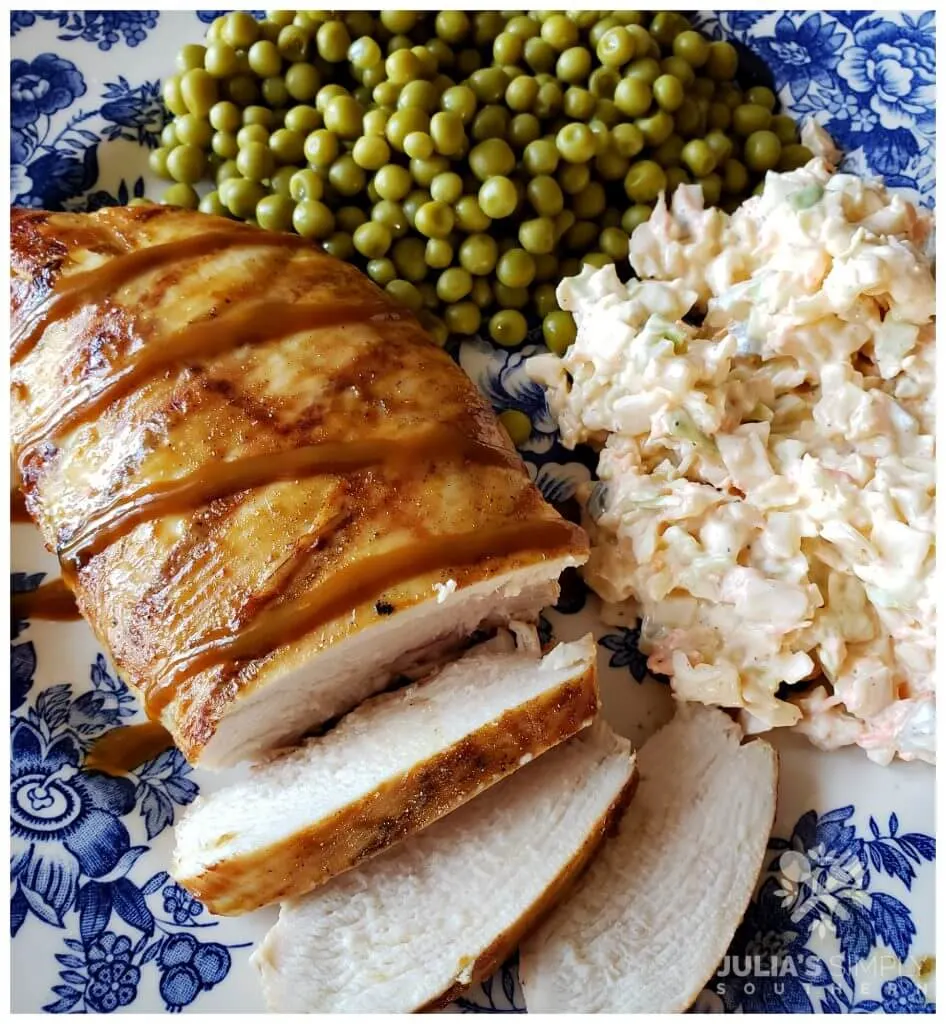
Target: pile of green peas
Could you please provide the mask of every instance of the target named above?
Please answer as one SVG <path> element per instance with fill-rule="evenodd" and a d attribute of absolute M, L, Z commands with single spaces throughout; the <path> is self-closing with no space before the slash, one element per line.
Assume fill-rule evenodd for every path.
<path fill-rule="evenodd" d="M 732 209 L 758 186 L 767 169 L 793 169 L 811 158 L 790 118 L 775 112 L 776 96 L 765 86 L 743 90 L 736 84 L 737 52 L 728 42 L 707 40 L 678 12 L 271 11 L 261 20 L 239 11 L 220 16 L 209 27 L 204 45 L 185 45 L 177 56 L 178 73 L 164 81 L 163 100 L 173 116 L 151 156 L 152 171 L 173 181 L 163 201 L 313 238 L 334 256 L 357 263 L 376 283 L 413 310 L 437 342 L 483 331 L 501 345 L 517 345 L 538 317 L 547 346 L 561 354 L 576 337 L 572 316 L 556 306 L 555 285 L 587 263 L 601 266 L 626 259 L 630 233 L 648 217 L 659 194 L 691 181 L 701 185 L 706 202 Z M 195 186 L 206 180 L 215 186 L 200 196 Z"/>

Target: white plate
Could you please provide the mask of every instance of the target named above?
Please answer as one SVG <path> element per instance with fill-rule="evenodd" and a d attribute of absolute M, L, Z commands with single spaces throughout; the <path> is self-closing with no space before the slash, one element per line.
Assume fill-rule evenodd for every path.
<path fill-rule="evenodd" d="M 275 914 L 216 920 L 167 878 L 173 818 L 198 790 L 220 785 L 220 778 L 190 769 L 176 751 L 117 781 L 82 771 L 84 753 L 96 735 L 139 714 L 136 703 L 103 657 L 86 625 L 31 622 L 17 627 L 12 644 L 12 1003 L 14 1011 L 252 1011 L 263 1007 L 248 957 Z M 727 960 L 700 999 L 700 1009 L 932 1012 L 934 995 L 934 845 L 933 772 L 927 765 L 874 766 L 859 751 L 820 753 L 798 738 L 778 736 L 782 762 L 778 813 L 766 873 Z M 14 12 L 12 23 L 12 193 L 17 204 L 75 209 L 127 200 L 151 187 L 145 156 L 162 124 L 158 85 L 182 42 L 197 40 L 213 14 L 138 12 Z M 748 44 L 773 70 L 783 103 L 791 113 L 819 112 L 858 170 L 872 171 L 932 202 L 933 18 L 863 12 L 763 14 L 699 15 L 708 30 Z M 562 640 L 593 629 L 598 640 L 605 713 L 637 743 L 668 715 L 669 695 L 661 684 L 645 680 L 633 632 L 606 628 L 584 588 L 571 586 L 545 623 Z M 541 391 L 521 374 L 522 353 L 470 342 L 459 357 L 499 410 L 515 408 L 529 415 L 533 430 L 523 450 L 549 500 L 566 501 L 588 468 L 557 445 Z M 512 964 L 471 994 L 459 1009 L 490 1011 L 523 1007 Z M 12 533 L 14 574 L 58 573 L 33 528 L 17 525 Z M 15 574 L 15 589 L 38 583 Z"/>

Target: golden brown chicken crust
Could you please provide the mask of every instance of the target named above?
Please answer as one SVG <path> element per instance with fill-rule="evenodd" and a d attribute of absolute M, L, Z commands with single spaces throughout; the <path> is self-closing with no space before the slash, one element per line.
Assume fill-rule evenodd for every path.
<path fill-rule="evenodd" d="M 492 722 L 333 816 L 266 848 L 212 865 L 198 876 L 185 876 L 175 871 L 175 877 L 215 914 L 233 915 L 246 913 L 280 900 L 304 894 L 438 820 L 518 769 L 524 757 L 534 758 L 588 726 L 599 708 L 596 674 L 593 666 L 555 690 L 511 710 Z"/>
<path fill-rule="evenodd" d="M 506 462 L 492 463 L 435 451 L 414 461 L 255 486 L 141 523 L 76 564 L 72 574 L 78 605 L 123 674 L 171 731 L 187 757 L 195 760 L 238 695 L 265 684 L 341 640 L 373 625 L 388 605 L 399 611 L 431 599 L 434 585 L 454 578 L 460 587 L 553 557 L 587 557 L 587 540 L 578 528 L 508 553 L 431 571 L 391 585 L 357 607 L 235 663 L 205 665 L 169 696 L 162 684 L 170 664 L 212 634 L 237 629 L 264 610 L 295 601 L 358 560 L 436 536 L 488 531 L 514 523 L 561 521 L 535 488 L 507 437 L 473 384 L 405 312 L 355 269 L 290 236 L 269 235 L 216 218 L 169 208 L 118 208 L 89 215 L 12 211 L 11 327 L 22 351 L 12 365 L 12 434 L 25 498 L 51 549 L 64 553 L 92 520 L 160 482 L 199 478 L 225 460 L 272 456 L 300 446 L 378 438 L 402 444 L 436 425 L 505 453 Z M 80 276 L 157 247 L 184 245 L 184 256 L 166 261 L 70 306 L 54 302 Z M 367 314 L 282 335 L 278 316 L 253 344 L 237 344 L 243 334 L 227 326 L 239 319 L 263 321 L 275 307 L 298 311 L 302 304 L 317 311 L 354 308 Z M 207 321 L 229 332 L 227 347 L 160 365 L 160 354 Z M 147 380 L 122 393 L 115 380 L 144 359 L 154 363 Z M 206 235 L 237 231 L 239 242 L 207 252 Z M 23 342 L 40 311 L 57 309 L 29 346 Z"/>

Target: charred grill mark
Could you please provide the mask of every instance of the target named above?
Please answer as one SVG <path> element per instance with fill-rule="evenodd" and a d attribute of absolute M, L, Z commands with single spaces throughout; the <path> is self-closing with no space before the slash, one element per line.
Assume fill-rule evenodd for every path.
<path fill-rule="evenodd" d="M 394 613 L 395 609 L 394 605 L 387 601 L 382 600 L 378 600 L 375 604 L 376 613 L 380 616 L 388 616 Z"/>

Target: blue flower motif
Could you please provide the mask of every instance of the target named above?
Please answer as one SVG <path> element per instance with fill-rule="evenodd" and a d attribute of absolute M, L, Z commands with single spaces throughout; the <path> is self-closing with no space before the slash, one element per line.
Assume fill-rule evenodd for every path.
<path fill-rule="evenodd" d="M 860 25 L 854 33 L 855 45 L 845 48 L 838 64 L 838 73 L 854 92 L 864 96 L 871 110 L 877 114 L 883 127 L 891 130 L 920 128 L 932 132 L 935 122 L 935 55 L 931 33 L 910 22 L 900 25 L 883 18 L 875 18 Z"/>
<path fill-rule="evenodd" d="M 814 82 L 829 88 L 833 85 L 832 70 L 837 66 L 844 35 L 832 18 L 817 12 L 806 17 L 801 14 L 783 14 L 777 21 L 773 37 L 760 39 L 756 51 L 771 64 L 779 89 L 788 85 L 793 99 L 797 100 L 806 94 Z"/>
<path fill-rule="evenodd" d="M 31 26 L 35 23 L 36 16 L 33 12 L 27 11 L 11 11 L 11 36 L 15 36 L 20 31 Z"/>
<path fill-rule="evenodd" d="M 89 1008 L 98 1012 L 109 1013 L 134 1001 L 140 977 L 140 969 L 132 964 L 132 945 L 128 937 L 105 931 L 89 948 L 87 958 L 89 977 L 85 995 Z"/>
<path fill-rule="evenodd" d="M 204 911 L 202 903 L 176 883 L 165 887 L 162 891 L 164 912 L 172 915 L 175 924 L 182 925 L 190 923 Z"/>
<path fill-rule="evenodd" d="M 884 982 L 881 988 L 882 1005 L 885 1013 L 935 1013 L 935 1003 L 928 1003 L 924 993 L 910 978 L 903 976 Z"/>
<path fill-rule="evenodd" d="M 208 990 L 225 978 L 231 968 L 231 957 L 226 947 L 217 943 L 201 944 L 190 933 L 180 933 L 167 937 L 158 958 L 162 973 L 159 989 L 168 1010 L 176 1011 L 192 1002 L 202 990 Z"/>
<path fill-rule="evenodd" d="M 40 16 L 49 21 L 56 21 L 64 32 L 57 37 L 65 42 L 77 39 L 96 43 L 100 50 L 108 51 L 123 38 L 129 47 L 135 47 L 145 40 L 148 31 L 156 26 L 160 11 L 121 11 L 41 12 Z"/>
<path fill-rule="evenodd" d="M 66 733 L 46 741 L 41 731 L 23 719 L 16 721 L 11 734 L 11 832 L 14 854 L 11 864 L 11 880 L 35 916 L 61 927 L 64 913 L 73 906 L 80 876 L 99 877 L 110 872 L 130 849 L 129 833 L 119 818 L 135 807 L 135 787 L 129 780 L 96 773 L 79 773 L 81 752 L 75 740 Z M 13 922 L 14 935 L 23 920 Z"/>
<path fill-rule="evenodd" d="M 639 650 L 640 631 L 639 627 L 630 628 L 624 627 L 618 627 L 618 632 L 605 635 L 598 640 L 599 645 L 613 652 L 609 660 L 609 665 L 614 668 L 627 668 L 632 676 L 638 683 L 642 683 L 647 675 L 647 659 Z"/>
<path fill-rule="evenodd" d="M 497 412 L 513 409 L 524 413 L 530 419 L 532 430 L 529 439 L 519 446 L 521 451 L 537 454 L 548 452 L 558 435 L 555 423 L 549 411 L 544 387 L 533 380 L 525 371 L 524 363 L 530 356 L 548 351 L 540 345 L 527 345 L 515 351 L 499 349 L 480 339 L 463 343 L 460 347 L 458 362 L 478 386 Z"/>
<path fill-rule="evenodd" d="M 13 128 L 20 129 L 33 124 L 42 116 L 48 116 L 67 107 L 77 98 L 85 94 L 86 88 L 83 76 L 72 62 L 51 53 L 43 53 L 30 62 L 20 59 L 12 59 L 10 68 L 11 114 L 11 124 Z"/>
<path fill-rule="evenodd" d="M 101 116 L 111 124 L 104 131 L 105 139 L 123 138 L 154 149 L 158 144 L 160 132 L 164 125 L 166 116 L 158 81 L 145 82 L 140 86 L 134 87 L 121 75 L 117 82 L 106 84 L 103 95 L 105 102 L 99 110 Z"/>

